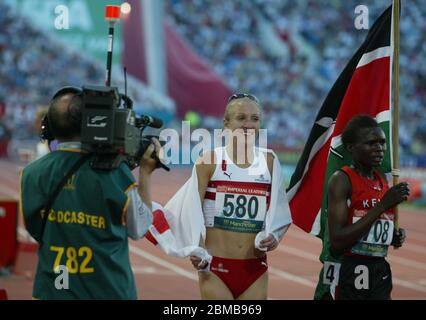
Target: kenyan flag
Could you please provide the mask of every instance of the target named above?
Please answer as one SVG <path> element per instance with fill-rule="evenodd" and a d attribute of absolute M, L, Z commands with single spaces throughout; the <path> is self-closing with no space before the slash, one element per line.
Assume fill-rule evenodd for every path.
<path fill-rule="evenodd" d="M 323 250 L 320 258 L 322 262 L 333 261 L 329 255 L 329 248 L 327 224 L 326 191 L 329 178 L 337 170 L 343 166 L 351 163 L 351 158 L 344 148 L 341 142 L 341 134 L 347 122 L 354 116 L 360 114 L 367 114 L 375 117 L 385 132 L 387 139 L 387 150 L 382 168 L 383 173 L 389 173 L 391 169 L 392 142 L 390 133 L 391 123 L 391 98 L 392 76 L 393 43 L 392 34 L 392 5 L 378 19 L 371 28 L 365 41 L 351 59 L 333 86 L 326 98 L 318 114 L 301 157 L 292 176 L 288 190 L 291 212 L 294 223 L 305 231 L 317 236 L 323 240 Z M 321 271 L 319 288 L 323 284 Z M 328 277 L 332 280 L 333 274 L 329 272 Z"/>

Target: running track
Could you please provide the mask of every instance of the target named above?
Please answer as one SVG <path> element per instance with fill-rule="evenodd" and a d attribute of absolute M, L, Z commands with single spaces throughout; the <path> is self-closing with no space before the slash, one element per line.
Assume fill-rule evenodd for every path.
<path fill-rule="evenodd" d="M 318 259 L 321 248 L 320 240 L 303 232 L 297 227 L 293 225 L 286 234 L 278 249 L 268 254 L 269 274 L 269 299 L 312 299 L 321 265 Z M 139 299 L 200 299 L 197 281 L 197 275 L 188 261 L 175 258 L 168 257 L 146 240 L 131 241 L 130 245 L 131 259 L 137 284 Z M 400 225 L 407 230 L 407 239 L 404 247 L 398 250 L 390 249 L 388 260 L 392 266 L 394 281 L 393 299 L 426 299 L 426 211 L 402 208 L 400 216 Z M 30 299 L 32 282 L 36 261 L 36 255 L 23 250 L 19 252 L 14 275 L 0 277 L 0 288 L 6 288 L 10 299 Z M 174 169 L 169 173 L 158 169 L 153 175 L 153 200 L 164 204 L 184 182 L 190 175 L 190 169 Z M 0 160 L 0 199 L 18 198 L 18 182 L 19 166 L 9 161 Z M 20 238 L 25 237 L 25 232 L 20 228 Z"/>

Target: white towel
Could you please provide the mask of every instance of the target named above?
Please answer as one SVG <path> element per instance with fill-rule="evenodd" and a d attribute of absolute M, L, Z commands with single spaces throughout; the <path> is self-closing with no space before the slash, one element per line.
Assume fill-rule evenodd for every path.
<path fill-rule="evenodd" d="M 262 151 L 270 152 L 274 156 L 272 182 L 270 206 L 265 219 L 264 230 L 258 233 L 255 239 L 255 247 L 260 250 L 262 250 L 259 246 L 260 241 L 264 240 L 271 233 L 279 243 L 292 222 L 290 210 L 287 195 L 285 189 L 284 179 L 280 163 L 276 154 L 271 150 L 264 150 Z"/>

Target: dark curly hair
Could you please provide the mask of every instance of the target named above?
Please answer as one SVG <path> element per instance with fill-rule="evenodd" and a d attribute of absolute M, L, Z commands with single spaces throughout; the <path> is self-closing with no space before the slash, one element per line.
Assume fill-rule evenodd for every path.
<path fill-rule="evenodd" d="M 356 142 L 358 138 L 358 133 L 360 129 L 367 128 L 376 128 L 380 127 L 377 121 L 372 117 L 368 115 L 357 115 L 349 120 L 344 129 L 341 136 L 342 142 L 346 149 L 348 145 Z"/>

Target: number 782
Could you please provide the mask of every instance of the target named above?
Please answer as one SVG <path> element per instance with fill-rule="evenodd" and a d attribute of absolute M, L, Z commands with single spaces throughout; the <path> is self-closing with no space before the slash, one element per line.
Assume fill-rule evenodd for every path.
<path fill-rule="evenodd" d="M 94 267 L 87 267 L 93 256 L 94 255 L 90 247 L 84 246 L 80 247 L 78 250 L 74 247 L 68 247 L 50 246 L 50 251 L 56 252 L 56 256 L 53 267 L 53 270 L 56 270 L 59 265 L 61 264 L 62 258 L 65 252 L 66 258 L 65 265 L 69 273 L 75 274 L 76 273 L 94 273 Z M 84 257 L 80 264 L 77 257 Z"/>

